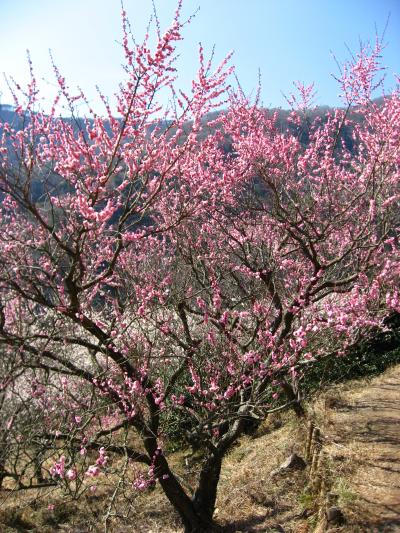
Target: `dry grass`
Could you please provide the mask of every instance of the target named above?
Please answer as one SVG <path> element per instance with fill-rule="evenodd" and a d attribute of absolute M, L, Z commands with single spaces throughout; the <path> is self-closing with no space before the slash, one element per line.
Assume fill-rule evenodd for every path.
<path fill-rule="evenodd" d="M 371 380 L 353 381 L 333 387 L 313 404 L 311 414 L 321 428 L 325 438 L 324 452 L 327 458 L 325 476 L 329 483 L 331 492 L 347 518 L 347 525 L 329 531 L 352 533 L 391 533 L 400 532 L 400 366 L 389 369 L 381 375 Z"/>
<path fill-rule="evenodd" d="M 245 438 L 225 459 L 223 467 L 223 474 L 220 483 L 217 504 L 217 517 L 221 524 L 233 531 L 263 531 L 274 526 L 283 521 L 289 523 L 303 511 L 297 496 L 304 488 L 307 482 L 305 472 L 293 472 L 289 475 L 283 475 L 271 476 L 271 472 L 279 466 L 292 452 L 303 454 L 303 433 L 302 428 L 292 414 L 287 414 L 281 428 L 269 431 L 261 436 L 254 438 Z M 266 428 L 270 430 L 270 420 L 260 428 L 259 433 L 264 433 Z"/>
<path fill-rule="evenodd" d="M 303 456 L 307 431 L 305 422 L 300 422 L 290 413 L 272 416 L 260 427 L 254 437 L 245 437 L 235 446 L 224 460 L 215 516 L 226 532 L 273 532 L 280 525 L 286 533 L 393 533 L 400 530 L 400 367 L 395 367 L 370 381 L 351 382 L 334 387 L 319 396 L 308 409 L 309 415 L 320 428 L 323 435 L 323 458 L 319 474 L 323 479 L 323 491 L 316 491 L 310 483 L 308 470 L 288 472 L 271 476 L 272 472 L 293 452 Z M 38 533 L 104 533 L 103 515 L 113 490 L 110 478 L 110 485 L 100 485 L 95 493 L 88 493 L 78 501 L 64 501 L 60 492 L 17 493 L 1 500 L 0 521 L 0 533 L 11 533 L 31 531 Z M 181 533 L 177 517 L 159 487 L 150 492 L 141 494 L 122 491 L 118 498 L 118 510 L 122 515 L 109 520 L 109 533 Z M 169 456 L 174 469 L 189 485 L 196 476 L 196 458 L 192 458 L 190 464 L 186 464 L 184 451 Z M 346 517 L 346 525 L 340 527 L 328 526 L 323 513 L 328 499 L 342 509 Z M 55 505 L 54 511 L 46 509 L 50 502 Z"/>

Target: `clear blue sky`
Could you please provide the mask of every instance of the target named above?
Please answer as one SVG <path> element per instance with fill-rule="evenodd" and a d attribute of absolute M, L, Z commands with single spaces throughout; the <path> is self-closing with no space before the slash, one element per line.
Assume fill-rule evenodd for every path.
<path fill-rule="evenodd" d="M 197 44 L 200 40 L 208 52 L 215 44 L 217 64 L 231 49 L 235 51 L 233 60 L 239 80 L 247 93 L 256 87 L 260 68 L 262 79 L 262 99 L 265 106 L 286 106 L 281 92 L 290 93 L 294 79 L 310 83 L 314 81 L 317 92 L 316 104 L 338 105 L 338 88 L 330 74 L 338 72 L 331 55 L 332 50 L 340 60 L 349 56 L 345 45 L 356 51 L 359 40 L 374 39 L 375 25 L 381 34 L 390 15 L 390 19 L 385 38 L 387 45 L 383 55 L 383 64 L 389 68 L 387 87 L 394 86 L 393 72 L 400 73 L 400 0 L 184 0 L 183 15 L 187 16 L 200 8 L 192 23 L 185 28 L 184 39 L 180 46 L 181 56 L 178 65 L 180 72 L 179 84 L 185 89 L 196 72 Z M 29 48 L 38 78 L 42 79 L 43 97 L 48 98 L 55 90 L 48 50 L 52 50 L 56 62 L 71 87 L 81 86 L 93 102 L 96 98 L 95 85 L 98 84 L 107 96 L 112 97 L 122 76 L 122 51 L 117 42 L 121 40 L 120 7 L 119 0 L 0 0 L 0 73 L 4 72 L 23 83 L 27 78 L 26 48 Z M 125 0 L 125 5 L 135 34 L 140 39 L 144 34 L 152 9 L 151 0 Z M 176 4 L 176 0 L 155 0 L 162 28 L 171 21 Z M 0 83 L 1 103 L 12 103 L 2 77 Z"/>

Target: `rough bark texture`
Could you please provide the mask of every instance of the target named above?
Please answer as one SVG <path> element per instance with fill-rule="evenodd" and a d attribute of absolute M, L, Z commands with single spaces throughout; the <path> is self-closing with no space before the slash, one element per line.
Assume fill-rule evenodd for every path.
<path fill-rule="evenodd" d="M 222 456 L 219 454 L 209 456 L 204 464 L 201 472 L 198 486 L 193 497 L 193 501 L 195 509 L 201 516 L 206 518 L 210 522 L 212 522 L 212 518 L 215 508 L 218 484 L 220 476 L 222 461 Z"/>
<path fill-rule="evenodd" d="M 195 504 L 185 491 L 170 469 L 167 460 L 163 454 L 156 454 L 157 448 L 157 440 L 153 437 L 149 436 L 143 440 L 149 456 L 154 458 L 155 473 L 165 494 L 174 508 L 181 518 L 186 533 L 203 533 L 215 531 L 214 525 L 212 521 L 214 506 L 210 515 L 201 509 L 196 508 Z M 215 494 L 219 477 L 219 473 L 215 486 Z M 220 466 L 218 472 L 220 471 Z"/>
<path fill-rule="evenodd" d="M 301 418 L 305 416 L 305 412 L 303 407 L 297 396 L 294 391 L 292 386 L 284 380 L 281 384 L 281 386 L 289 402 L 291 402 L 291 406 L 292 408 L 295 412 L 297 416 Z"/>

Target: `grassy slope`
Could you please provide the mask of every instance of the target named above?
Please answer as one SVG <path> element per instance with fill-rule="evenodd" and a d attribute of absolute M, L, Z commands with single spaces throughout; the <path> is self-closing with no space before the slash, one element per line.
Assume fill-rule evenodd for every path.
<path fill-rule="evenodd" d="M 244 437 L 231 451 L 224 461 L 217 504 L 216 519 L 228 531 L 258 532 L 273 531 L 280 525 L 286 533 L 323 532 L 327 530 L 324 515 L 328 500 L 340 506 L 347 518 L 346 525 L 328 530 L 351 533 L 400 531 L 400 469 L 400 401 L 400 365 L 395 365 L 379 375 L 330 386 L 315 396 L 308 406 L 308 420 L 298 421 L 292 413 L 270 415 L 258 429 L 256 435 Z M 32 531 L 43 533 L 62 531 L 69 533 L 92 533 L 104 530 L 103 514 L 112 491 L 114 479 L 110 479 L 110 485 L 99 486 L 95 493 L 88 492 L 80 501 L 63 501 L 58 493 L 41 492 L 0 494 L 0 533 L 10 533 Z M 123 517 L 110 519 L 108 531 L 112 533 L 144 532 L 175 533 L 180 531 L 179 523 L 164 495 L 157 488 L 148 493 L 140 494 L 129 492 L 119 498 L 117 508 Z M 271 472 L 293 452 L 304 455 L 310 419 L 322 431 L 322 459 L 314 475 L 310 477 L 309 467 L 304 471 L 285 472 L 271 477 Z M 171 461 L 182 478 L 188 485 L 196 474 L 196 457 L 184 452 L 171 454 Z M 47 508 L 49 501 L 55 505 L 54 511 Z"/>

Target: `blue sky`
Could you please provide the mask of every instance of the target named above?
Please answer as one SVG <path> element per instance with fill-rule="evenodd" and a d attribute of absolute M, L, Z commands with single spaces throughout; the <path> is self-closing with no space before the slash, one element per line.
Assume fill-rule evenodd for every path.
<path fill-rule="evenodd" d="M 235 51 L 233 59 L 238 77 L 245 92 L 250 93 L 257 85 L 259 68 L 262 76 L 262 101 L 265 106 L 286 106 L 282 93 L 291 93 L 293 81 L 315 82 L 317 104 L 338 105 L 338 88 L 331 76 L 337 69 L 331 51 L 341 60 L 349 56 L 345 45 L 356 51 L 359 40 L 374 39 L 375 27 L 382 33 L 389 15 L 390 19 L 385 38 L 387 45 L 383 55 L 383 64 L 388 67 L 387 88 L 394 87 L 393 72 L 400 73 L 400 0 L 184 0 L 183 15 L 188 16 L 199 9 L 192 23 L 185 28 L 184 39 L 180 46 L 179 73 L 179 86 L 187 88 L 196 71 L 198 41 L 202 42 L 207 52 L 215 45 L 216 65 L 231 50 Z M 118 42 L 121 38 L 120 0 L 0 0 L 0 71 L 12 76 L 23 84 L 27 79 L 26 48 L 30 50 L 36 73 L 41 82 L 44 103 L 56 91 L 48 50 L 51 49 L 56 62 L 71 87 L 81 86 L 97 110 L 95 84 L 99 85 L 105 95 L 111 98 L 123 76 L 121 67 L 122 53 Z M 125 4 L 135 35 L 140 39 L 144 34 L 152 9 L 151 0 L 125 0 Z M 177 0 L 155 0 L 162 28 L 171 22 Z M 5 84 L 1 77 L 0 82 L 1 103 L 12 103 Z"/>

